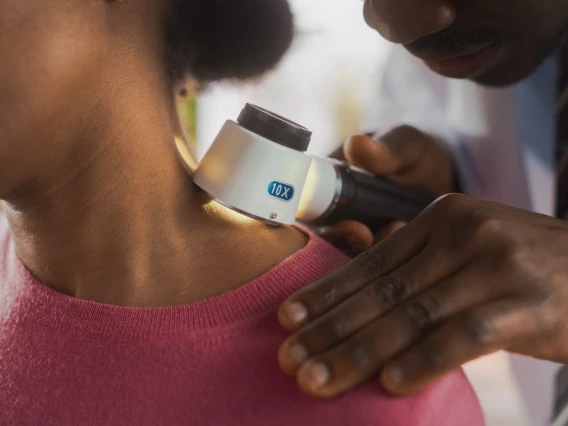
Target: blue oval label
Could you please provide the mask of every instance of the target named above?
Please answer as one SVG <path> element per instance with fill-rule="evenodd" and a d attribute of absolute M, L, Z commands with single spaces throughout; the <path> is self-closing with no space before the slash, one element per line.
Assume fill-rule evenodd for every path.
<path fill-rule="evenodd" d="M 290 201 L 294 196 L 294 187 L 290 185 L 281 182 L 275 181 L 271 181 L 268 186 L 267 191 L 269 195 L 284 201 Z"/>

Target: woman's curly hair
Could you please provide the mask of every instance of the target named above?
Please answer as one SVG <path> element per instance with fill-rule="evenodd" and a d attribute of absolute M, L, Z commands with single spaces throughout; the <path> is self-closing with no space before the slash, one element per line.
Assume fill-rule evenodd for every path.
<path fill-rule="evenodd" d="M 190 76 L 202 83 L 225 79 L 247 79 L 263 73 L 274 67 L 288 49 L 293 39 L 293 17 L 287 0 L 171 0 L 172 4 L 167 19 L 167 67 L 174 81 Z"/>

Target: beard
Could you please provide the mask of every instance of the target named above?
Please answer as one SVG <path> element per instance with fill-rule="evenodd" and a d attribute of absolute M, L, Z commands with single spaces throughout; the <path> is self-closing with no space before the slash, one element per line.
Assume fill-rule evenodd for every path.
<path fill-rule="evenodd" d="M 472 80 L 477 83 L 489 87 L 503 87 L 514 84 L 528 76 L 540 67 L 546 59 L 552 55 L 559 45 L 566 41 L 568 34 L 568 27 L 564 29 L 549 39 L 536 42 L 528 41 L 522 34 L 504 31 L 493 28 L 482 28 L 478 30 L 456 33 L 455 31 L 448 29 L 432 35 L 424 37 L 406 46 L 411 53 L 426 50 L 433 50 L 443 52 L 449 56 L 457 56 L 462 52 L 470 50 L 474 47 L 488 44 L 501 45 L 507 48 L 509 56 L 482 75 Z"/>
<path fill-rule="evenodd" d="M 510 64 L 505 64 L 499 69 L 491 70 L 473 81 L 477 83 L 489 87 L 504 87 L 515 84 L 528 77 L 541 67 L 547 59 L 554 55 L 559 49 L 563 45 L 567 42 L 568 30 L 565 29 L 550 40 L 543 41 L 524 48 L 519 48 L 521 58 L 515 65 L 513 60 Z M 561 70 L 563 74 L 568 73 L 568 70 Z"/>

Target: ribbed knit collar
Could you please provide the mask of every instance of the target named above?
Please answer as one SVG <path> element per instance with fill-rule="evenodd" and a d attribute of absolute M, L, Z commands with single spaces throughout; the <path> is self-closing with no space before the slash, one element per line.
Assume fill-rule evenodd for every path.
<path fill-rule="evenodd" d="M 7 280 L 7 302 L 11 304 L 10 310 L 25 309 L 25 318 L 42 322 L 52 327 L 77 333 L 111 337 L 136 337 L 165 336 L 221 326 L 241 321 L 276 310 L 281 302 L 295 291 L 309 284 L 346 263 L 347 258 L 316 236 L 308 232 L 310 239 L 307 246 L 279 265 L 253 281 L 233 291 L 210 299 L 184 306 L 151 309 L 116 307 L 77 299 L 59 293 L 37 281 L 17 258 L 11 238 L 0 234 L 0 280 Z M 2 285 L 0 285 L 0 297 L 2 294 Z M 22 315 L 9 315 L 18 318 Z"/>

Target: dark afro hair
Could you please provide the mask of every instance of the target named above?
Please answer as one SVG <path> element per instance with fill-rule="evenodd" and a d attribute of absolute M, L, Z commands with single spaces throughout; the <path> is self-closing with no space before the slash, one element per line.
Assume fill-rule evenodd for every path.
<path fill-rule="evenodd" d="M 203 83 L 226 79 L 248 79 L 266 72 L 277 64 L 289 47 L 293 38 L 293 20 L 291 11 L 287 0 L 171 0 L 171 6 L 167 21 L 167 66 L 174 82 L 190 76 Z"/>

